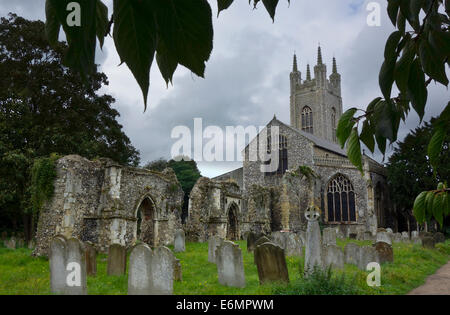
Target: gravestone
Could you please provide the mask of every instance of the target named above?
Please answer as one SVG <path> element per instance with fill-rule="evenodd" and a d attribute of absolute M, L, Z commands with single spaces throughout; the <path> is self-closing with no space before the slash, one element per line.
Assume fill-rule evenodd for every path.
<path fill-rule="evenodd" d="M 67 263 L 66 249 L 67 245 L 65 239 L 58 237 L 52 239 L 50 246 L 49 260 L 50 268 L 50 280 L 51 292 L 54 294 L 64 294 L 66 286 L 66 261 Z"/>
<path fill-rule="evenodd" d="M 301 241 L 303 247 L 304 245 L 305 247 L 306 241 L 306 231 L 305 231 L 301 230 L 303 231 L 298 232 L 298 235 Z"/>
<path fill-rule="evenodd" d="M 375 244 L 374 245 L 375 250 L 377 251 L 379 262 L 380 264 L 388 262 L 394 262 L 394 252 L 391 244 L 389 244 L 385 242 L 380 241 Z"/>
<path fill-rule="evenodd" d="M 367 267 L 368 264 L 374 262 L 379 262 L 378 254 L 375 248 L 371 246 L 362 246 L 359 251 L 360 255 L 358 265 L 359 269 L 363 270 L 365 271 Z"/>
<path fill-rule="evenodd" d="M 179 229 L 175 231 L 174 248 L 174 252 L 178 253 L 179 252 L 185 252 L 185 234 L 184 230 Z"/>
<path fill-rule="evenodd" d="M 308 222 L 307 225 L 306 239 L 305 250 L 305 275 L 308 275 L 312 273 L 316 267 L 321 267 L 322 262 L 322 258 L 321 247 L 322 249 L 320 227 L 318 221 L 321 213 L 312 207 L 305 212 L 305 216 Z"/>
<path fill-rule="evenodd" d="M 374 242 L 382 242 L 386 243 L 390 245 L 392 245 L 392 240 L 390 236 L 387 232 L 378 232 L 376 237 L 376 241 Z"/>
<path fill-rule="evenodd" d="M 392 238 L 393 242 L 398 243 L 402 241 L 402 234 L 400 233 L 397 233 L 393 234 Z"/>
<path fill-rule="evenodd" d="M 255 248 L 255 244 L 259 237 L 256 233 L 252 232 L 249 232 L 247 236 L 247 251 L 249 252 L 253 252 Z"/>
<path fill-rule="evenodd" d="M 434 249 L 435 247 L 435 241 L 433 237 L 432 237 L 427 236 L 422 238 L 422 246 L 427 249 Z"/>
<path fill-rule="evenodd" d="M 265 243 L 273 243 L 272 240 L 271 240 L 267 237 L 265 236 L 263 236 L 261 237 L 257 240 L 255 244 L 255 248 L 260 245 L 264 244 Z M 256 258 L 254 254 L 254 262 L 256 265 Z M 277 246 L 279 246 L 278 244 Z"/>
<path fill-rule="evenodd" d="M 285 249 L 286 243 L 286 232 L 276 231 L 271 234 L 271 242 L 279 246 L 283 249 Z"/>
<path fill-rule="evenodd" d="M 323 246 L 323 266 L 326 267 L 330 267 L 334 268 L 343 269 L 344 267 L 344 254 L 341 249 L 341 248 L 336 245 L 327 245 Z"/>
<path fill-rule="evenodd" d="M 336 230 L 337 229 L 329 227 L 331 228 L 325 228 L 323 231 L 323 245 L 336 245 L 336 236 L 337 238 L 336 231 Z"/>
<path fill-rule="evenodd" d="M 346 238 L 344 234 L 341 229 L 342 228 L 337 227 L 336 230 L 336 236 L 338 239 L 342 239 Z"/>
<path fill-rule="evenodd" d="M 401 242 L 405 243 L 409 243 L 410 241 L 409 233 L 405 231 L 406 232 L 402 232 L 401 235 Z"/>
<path fill-rule="evenodd" d="M 222 285 L 231 287 L 244 288 L 246 284 L 244 270 L 242 252 L 238 245 L 232 242 L 228 241 L 223 241 L 220 245 L 216 250 L 216 262 L 217 266 L 219 283 Z"/>
<path fill-rule="evenodd" d="M 67 257 L 66 274 L 66 285 L 65 294 L 72 295 L 87 295 L 87 286 L 86 263 L 86 259 L 84 246 L 78 239 L 72 238 L 67 241 L 66 252 Z"/>
<path fill-rule="evenodd" d="M 422 245 L 422 240 L 420 236 L 420 233 L 417 231 L 412 231 L 411 236 L 411 242 L 414 244 Z"/>
<path fill-rule="evenodd" d="M 151 263 L 152 287 L 152 295 L 173 295 L 174 273 L 174 263 L 175 257 L 171 251 L 166 247 L 157 247 L 153 252 Z"/>
<path fill-rule="evenodd" d="M 302 243 L 299 236 L 295 233 L 289 232 L 290 233 L 286 233 L 285 248 L 285 255 L 289 257 L 301 257 L 303 253 L 302 248 Z"/>
<path fill-rule="evenodd" d="M 152 251 L 150 247 L 146 244 L 139 244 L 134 247 L 131 252 L 130 257 L 128 279 L 128 295 L 150 295 L 153 293 L 152 286 L 153 281 L 152 280 L 151 264 L 152 262 Z"/>
<path fill-rule="evenodd" d="M 433 235 L 433 239 L 434 238 L 436 244 L 439 243 L 444 243 L 445 241 L 445 235 L 443 233 L 439 232 L 438 232 Z"/>
<path fill-rule="evenodd" d="M 363 241 L 365 240 L 365 232 L 363 231 L 358 231 L 356 234 L 356 240 Z"/>
<path fill-rule="evenodd" d="M 36 247 L 35 240 L 30 240 L 28 243 L 28 249 L 31 250 L 32 250 Z"/>
<path fill-rule="evenodd" d="M 113 244 L 108 248 L 108 253 L 107 274 L 110 276 L 120 276 L 125 274 L 126 272 L 127 255 L 127 251 L 125 247 L 119 244 Z"/>
<path fill-rule="evenodd" d="M 372 233 L 368 231 L 364 232 L 363 236 L 363 240 L 366 241 L 373 241 L 374 239 L 374 237 Z"/>
<path fill-rule="evenodd" d="M 15 250 L 17 246 L 16 241 L 17 240 L 13 237 L 10 238 L 12 239 L 5 241 L 4 245 L 5 243 L 6 248 L 10 249 L 14 249 Z"/>
<path fill-rule="evenodd" d="M 182 281 L 182 267 L 181 262 L 180 260 L 175 258 L 174 261 L 174 281 Z"/>
<path fill-rule="evenodd" d="M 255 262 L 257 266 L 258 273 L 260 284 L 264 284 L 270 282 L 289 282 L 289 278 L 284 251 L 282 248 L 272 243 L 264 243 L 257 246 L 255 250 Z"/>
<path fill-rule="evenodd" d="M 386 232 L 392 234 L 393 234 L 393 230 L 390 228 L 386 228 Z"/>
<path fill-rule="evenodd" d="M 213 236 L 209 239 L 208 246 L 208 261 L 211 263 L 216 263 L 216 250 L 219 245 L 223 242 L 223 239 L 217 236 Z"/>
<path fill-rule="evenodd" d="M 357 244 L 351 243 L 347 243 L 344 249 L 344 259 L 346 264 L 352 264 L 358 266 L 358 264 L 360 256 L 360 248 Z"/>
<path fill-rule="evenodd" d="M 96 276 L 97 274 L 97 253 L 92 242 L 85 242 L 85 246 L 86 264 L 86 271 L 88 276 Z"/>

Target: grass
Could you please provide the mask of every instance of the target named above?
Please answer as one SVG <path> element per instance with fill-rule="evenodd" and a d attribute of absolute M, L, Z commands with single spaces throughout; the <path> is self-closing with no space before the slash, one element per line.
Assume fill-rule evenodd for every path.
<path fill-rule="evenodd" d="M 450 259 L 450 240 L 443 244 L 438 244 L 436 249 L 431 250 L 425 249 L 418 245 L 398 243 L 394 244 L 395 263 L 382 265 L 382 286 L 378 288 L 371 288 L 367 286 L 366 281 L 367 273 L 351 265 L 346 265 L 344 270 L 336 271 L 329 275 L 325 273 L 312 280 L 303 278 L 302 274 L 303 264 L 303 258 L 287 258 L 287 262 L 291 283 L 287 285 L 276 284 L 260 286 L 256 267 L 253 263 L 253 254 L 247 252 L 245 242 L 238 242 L 242 249 L 247 285 L 244 289 L 231 288 L 222 286 L 218 283 L 216 265 L 208 262 L 208 244 L 188 243 L 186 252 L 176 254 L 177 258 L 181 260 L 183 275 L 183 281 L 174 283 L 174 293 L 180 295 L 256 295 L 279 294 L 299 294 L 303 293 L 314 294 L 404 294 L 423 284 L 428 276 L 434 273 Z M 49 272 L 49 264 L 47 259 L 30 257 L 31 251 L 27 249 L 10 250 L 0 246 L 0 294 L 38 294 L 46 295 L 50 294 Z M 127 293 L 127 276 L 116 277 L 106 275 L 106 268 L 107 260 L 105 255 L 98 255 L 98 276 L 88 278 L 88 293 L 96 295 L 119 295 Z M 344 247 L 346 243 L 352 242 L 362 245 L 370 245 L 370 242 L 350 240 L 338 240 L 338 246 Z"/>

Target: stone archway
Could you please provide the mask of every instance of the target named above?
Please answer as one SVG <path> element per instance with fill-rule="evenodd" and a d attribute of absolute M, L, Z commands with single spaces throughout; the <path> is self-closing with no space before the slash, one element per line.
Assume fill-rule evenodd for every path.
<path fill-rule="evenodd" d="M 239 221 L 238 219 L 239 207 L 233 202 L 228 209 L 227 218 L 227 239 L 230 240 L 239 240 Z"/>
<path fill-rule="evenodd" d="M 155 246 L 156 234 L 155 224 L 156 214 L 156 208 L 154 203 L 151 198 L 147 196 L 141 202 L 137 210 L 136 216 L 137 218 L 137 225 L 136 229 L 137 233 L 137 239 L 151 246 Z"/>

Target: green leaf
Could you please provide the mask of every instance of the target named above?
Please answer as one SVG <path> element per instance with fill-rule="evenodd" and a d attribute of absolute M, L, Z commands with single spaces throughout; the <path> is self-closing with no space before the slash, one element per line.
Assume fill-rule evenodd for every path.
<path fill-rule="evenodd" d="M 368 148 L 372 153 L 375 151 L 375 137 L 374 139 L 375 129 L 371 125 L 367 119 L 363 124 L 363 128 L 360 136 L 361 140 Z"/>
<path fill-rule="evenodd" d="M 267 11 L 271 17 L 274 22 L 275 19 L 276 10 L 279 0 L 262 0 L 265 7 Z"/>
<path fill-rule="evenodd" d="M 428 155 L 430 159 L 430 162 L 434 169 L 439 157 L 444 141 L 446 134 L 446 129 L 441 127 L 442 126 L 436 126 L 435 130 L 428 146 Z"/>
<path fill-rule="evenodd" d="M 103 48 L 104 42 L 104 40 L 107 35 L 109 25 L 108 16 L 108 7 L 100 0 L 95 0 L 97 1 L 96 18 L 97 19 L 96 26 L 96 31 L 97 37 L 100 43 L 100 47 Z"/>
<path fill-rule="evenodd" d="M 420 193 L 418 197 L 415 200 L 413 208 L 413 213 L 418 223 L 422 223 L 425 221 L 425 217 L 426 205 L 425 201 L 427 194 L 426 190 L 425 192 Z"/>
<path fill-rule="evenodd" d="M 442 228 L 443 224 L 443 200 L 442 198 L 444 194 L 440 193 L 436 195 L 433 201 L 433 216 L 440 225 Z"/>
<path fill-rule="evenodd" d="M 113 36 L 117 50 L 122 62 L 126 63 L 140 86 L 144 96 L 145 108 L 147 107 L 147 99 L 150 81 L 149 79 L 151 66 L 152 65 L 156 49 L 156 29 L 152 17 L 154 12 L 148 2 L 144 2 L 137 0 L 114 0 L 114 25 Z"/>
<path fill-rule="evenodd" d="M 218 16 L 219 16 L 221 11 L 228 9 L 234 1 L 235 0 L 217 0 L 218 4 Z"/>
<path fill-rule="evenodd" d="M 46 8 L 46 26 L 45 24 L 46 34 L 47 38 L 50 44 L 53 46 L 57 45 L 58 42 L 61 25 L 61 24 L 58 19 L 56 11 L 52 4 L 50 0 L 47 0 L 45 6 L 46 4 L 45 10 Z"/>
<path fill-rule="evenodd" d="M 177 62 L 186 67 L 200 77 L 204 77 L 205 69 L 205 63 L 209 60 L 213 46 L 213 34 L 212 13 L 211 8 L 207 0 L 154 0 L 155 15 L 158 32 L 158 40 L 163 41 L 166 48 Z"/>
<path fill-rule="evenodd" d="M 159 41 L 158 44 L 156 59 L 161 73 L 167 85 L 173 81 L 173 75 L 177 68 L 178 64 L 176 58 L 172 56 L 172 55 L 167 49 L 162 41 Z"/>
<path fill-rule="evenodd" d="M 393 25 L 396 26 L 397 24 L 397 18 L 399 10 L 400 0 L 388 0 L 388 5 L 387 9 L 389 17 Z"/>
<path fill-rule="evenodd" d="M 421 64 L 424 70 L 424 72 L 434 80 L 441 83 L 447 87 L 449 82 L 445 72 L 445 63 L 441 62 L 442 61 L 435 57 L 438 56 L 440 52 L 436 52 L 433 48 L 429 43 L 425 37 L 425 39 L 421 39 L 419 48 Z"/>
<path fill-rule="evenodd" d="M 428 191 L 425 200 L 425 204 L 426 208 L 425 215 L 428 222 L 431 219 L 432 215 L 433 207 L 433 203 L 435 195 L 433 191 Z"/>
<path fill-rule="evenodd" d="M 352 163 L 352 164 L 356 166 L 361 173 L 363 173 L 362 159 L 361 148 L 359 139 L 358 135 L 358 131 L 356 127 L 352 129 L 348 142 L 348 147 L 347 154 L 349 159 Z"/>
<path fill-rule="evenodd" d="M 411 66 L 408 82 L 408 90 L 407 94 L 411 101 L 413 107 L 419 116 L 421 121 L 422 121 L 428 96 L 428 89 L 427 91 L 425 76 L 422 70 L 419 59 L 416 58 L 413 62 Z"/>
<path fill-rule="evenodd" d="M 353 127 L 356 123 L 353 119 L 354 114 L 357 112 L 357 108 L 352 108 L 348 110 L 341 116 L 341 117 L 338 124 L 336 134 L 338 140 L 342 147 L 343 149 L 349 137 Z"/>
<path fill-rule="evenodd" d="M 403 50 L 403 54 L 398 61 L 395 67 L 394 75 L 396 84 L 399 89 L 401 93 L 407 93 L 408 84 L 410 73 L 411 65 L 413 61 L 416 54 L 415 49 L 415 45 L 412 40 L 407 41 Z"/>
<path fill-rule="evenodd" d="M 386 43 L 384 57 L 385 55 L 385 59 L 381 68 L 379 76 L 379 85 L 385 99 L 388 100 L 391 98 L 391 94 L 392 88 L 394 81 L 394 74 L 397 57 L 398 56 L 396 51 L 399 42 L 401 38 L 400 32 L 396 31 L 391 34 L 388 39 Z"/>

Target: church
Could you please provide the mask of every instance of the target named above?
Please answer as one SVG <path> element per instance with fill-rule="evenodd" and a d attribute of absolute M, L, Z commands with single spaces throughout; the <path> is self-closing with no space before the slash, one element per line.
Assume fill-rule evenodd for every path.
<path fill-rule="evenodd" d="M 337 143 L 336 132 L 338 122 L 343 112 L 343 102 L 341 94 L 341 76 L 338 71 L 336 59 L 332 60 L 332 70 L 329 76 L 319 46 L 316 65 L 313 70 L 314 78 L 308 64 L 304 80 L 299 69 L 296 55 L 294 55 L 293 66 L 290 76 L 290 121 L 288 125 L 274 117 L 265 128 L 245 149 L 243 167 L 213 179 L 201 178 L 190 194 L 188 216 L 185 223 L 186 235 L 193 241 L 204 241 L 214 235 L 233 240 L 244 238 L 248 232 L 267 234 L 277 231 L 288 231 L 298 233 L 306 230 L 305 212 L 311 205 L 319 208 L 321 212 L 320 222 L 325 226 L 334 227 L 344 236 L 355 237 L 366 232 L 376 233 L 377 229 L 389 225 L 390 210 L 385 167 L 365 154 L 363 154 L 363 175 L 348 159 L 346 153 Z M 262 136 L 267 137 L 275 126 L 279 134 L 279 140 L 276 147 L 279 159 L 278 168 L 269 172 L 262 172 L 260 167 L 268 162 L 251 158 L 251 148 L 257 146 L 258 138 Z M 268 153 L 275 154 L 268 138 Z M 306 170 L 310 170 L 311 176 L 304 176 Z"/>

